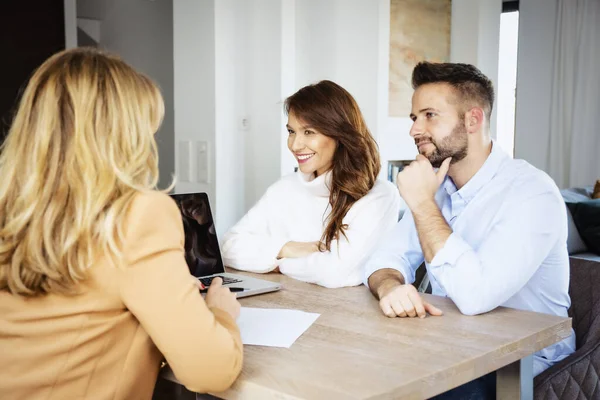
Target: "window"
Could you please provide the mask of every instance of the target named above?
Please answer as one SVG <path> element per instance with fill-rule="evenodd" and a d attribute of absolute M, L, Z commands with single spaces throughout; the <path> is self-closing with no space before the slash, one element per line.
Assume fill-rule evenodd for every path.
<path fill-rule="evenodd" d="M 516 87 L 519 13 L 518 8 L 518 2 L 504 2 L 503 13 L 501 14 L 500 29 L 499 54 L 498 79 L 498 85 L 497 89 L 498 93 L 496 137 L 497 142 L 502 149 L 514 157 L 515 121 Z"/>

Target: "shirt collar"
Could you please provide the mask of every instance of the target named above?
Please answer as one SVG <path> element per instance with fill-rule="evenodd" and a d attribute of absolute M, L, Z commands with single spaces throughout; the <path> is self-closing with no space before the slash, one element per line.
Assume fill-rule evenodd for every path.
<path fill-rule="evenodd" d="M 451 195 L 457 192 L 460 197 L 466 202 L 468 202 L 477 194 L 479 190 L 495 176 L 504 160 L 508 158 L 508 155 L 498 146 L 496 142 L 492 140 L 492 150 L 482 166 L 470 180 L 458 191 L 450 177 L 446 177 L 444 181 L 443 186 L 447 193 Z"/>
<path fill-rule="evenodd" d="M 299 181 L 304 188 L 312 194 L 317 197 L 329 197 L 332 178 L 332 172 L 331 170 L 315 178 L 313 174 L 306 174 L 299 171 L 298 170 L 297 174 Z"/>

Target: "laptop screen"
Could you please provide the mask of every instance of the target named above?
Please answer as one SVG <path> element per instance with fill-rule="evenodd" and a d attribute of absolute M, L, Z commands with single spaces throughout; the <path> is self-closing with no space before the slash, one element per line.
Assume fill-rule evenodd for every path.
<path fill-rule="evenodd" d="M 171 195 L 179 207 L 182 217 L 185 236 L 185 258 L 191 273 L 197 277 L 201 277 L 224 272 L 224 268 L 208 198 L 207 193 L 192 193 L 188 194 L 177 194 Z"/>

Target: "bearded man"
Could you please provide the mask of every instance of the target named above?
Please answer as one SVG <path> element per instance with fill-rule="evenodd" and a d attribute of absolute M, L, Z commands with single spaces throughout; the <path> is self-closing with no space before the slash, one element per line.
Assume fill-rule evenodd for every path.
<path fill-rule="evenodd" d="M 557 187 L 548 175 L 522 160 L 514 160 L 491 139 L 489 123 L 494 99 L 493 83 L 474 66 L 466 64 L 422 62 L 415 67 L 412 77 L 414 91 L 411 116 L 413 123 L 410 133 L 419 151 L 416 160 L 398 174 L 397 181 L 400 194 L 410 209 L 365 264 L 365 283 L 380 301 L 381 310 L 388 317 L 425 317 L 426 313 L 441 316 L 442 311 L 424 301 L 413 285 L 416 270 L 424 260 L 433 294 L 450 297 L 463 314 L 476 315 L 503 306 L 566 317 L 569 306 L 569 262 L 566 244 L 567 234 L 566 207 Z M 533 375 L 537 374 L 571 354 L 575 348 L 575 338 L 574 334 L 566 339 L 536 353 L 533 358 Z M 442 398 L 495 398 L 495 380 L 492 374 L 443 394 Z"/>

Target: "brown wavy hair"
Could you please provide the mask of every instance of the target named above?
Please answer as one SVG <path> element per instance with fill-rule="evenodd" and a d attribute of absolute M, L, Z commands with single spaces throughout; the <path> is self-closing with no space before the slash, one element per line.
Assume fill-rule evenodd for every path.
<path fill-rule="evenodd" d="M 343 219 L 354 203 L 367 194 L 373 187 L 381 167 L 377 144 L 368 128 L 358 105 L 350 93 L 334 82 L 324 79 L 318 83 L 304 87 L 285 100 L 284 109 L 287 115 L 293 113 L 296 118 L 311 126 L 320 133 L 333 139 L 338 143 L 333 158 L 332 176 L 329 200 L 331 211 L 327 218 L 327 224 L 321 239 L 321 246 L 329 252 L 332 240 L 338 240 L 348 227 L 343 223 Z"/>

